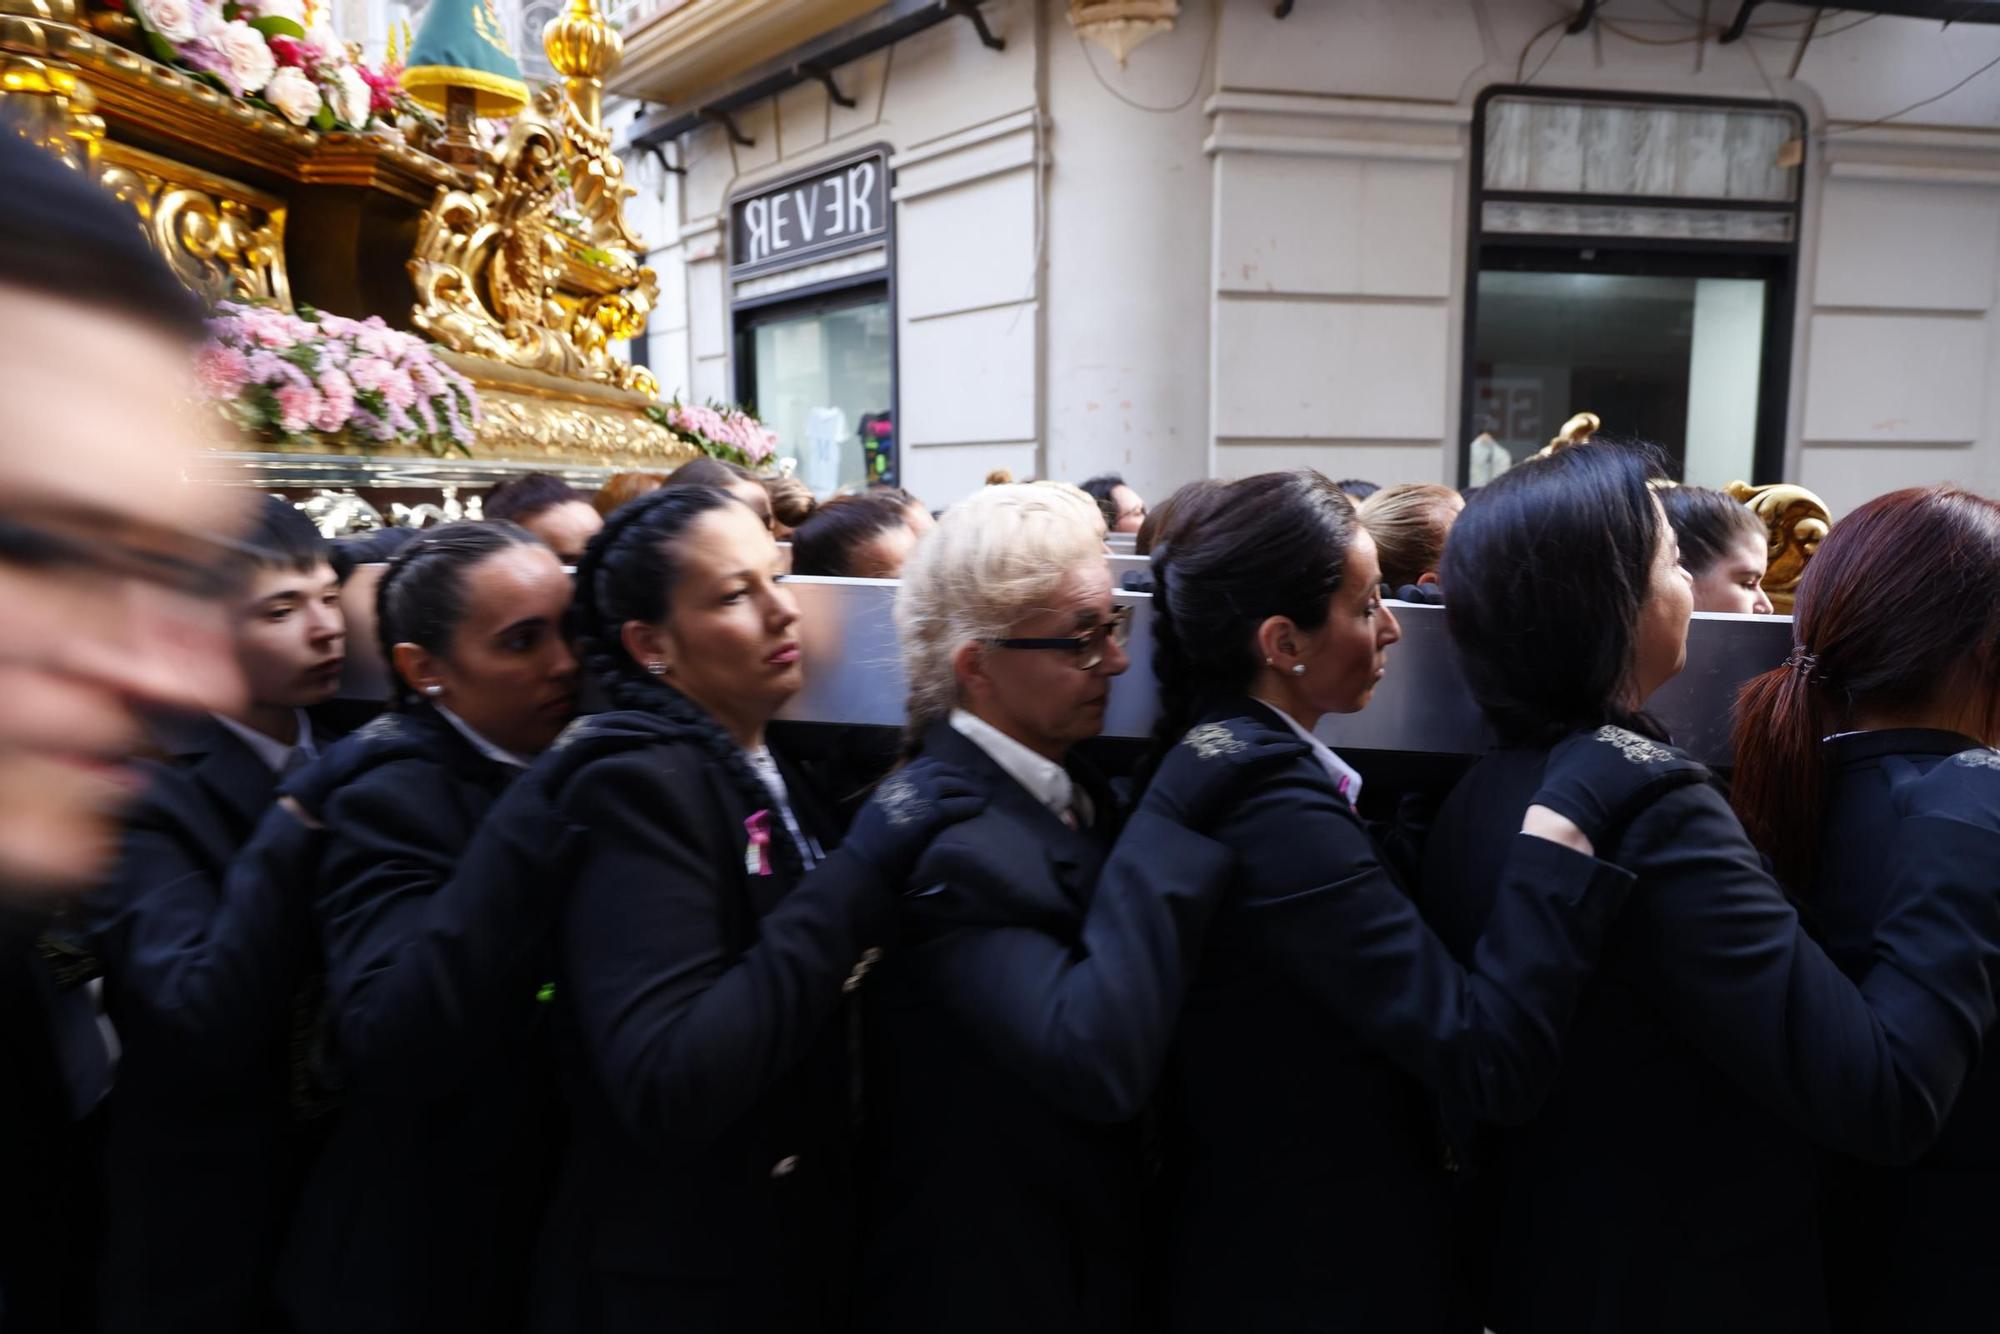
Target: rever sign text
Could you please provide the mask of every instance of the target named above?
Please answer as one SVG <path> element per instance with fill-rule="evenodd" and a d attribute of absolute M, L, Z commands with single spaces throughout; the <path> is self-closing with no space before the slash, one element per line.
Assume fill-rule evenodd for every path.
<path fill-rule="evenodd" d="M 879 151 L 820 170 L 813 174 L 734 201 L 731 206 L 731 269 L 736 273 L 779 267 L 841 253 L 873 243 L 885 236 L 888 224 L 888 174 L 885 154 Z"/>

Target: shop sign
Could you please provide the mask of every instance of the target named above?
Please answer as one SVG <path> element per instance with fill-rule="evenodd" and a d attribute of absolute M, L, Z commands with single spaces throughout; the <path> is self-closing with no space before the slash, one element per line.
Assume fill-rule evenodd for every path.
<path fill-rule="evenodd" d="M 737 275 L 819 259 L 876 243 L 887 234 L 889 218 L 887 152 L 878 150 L 736 200 L 731 203 L 731 273 Z"/>

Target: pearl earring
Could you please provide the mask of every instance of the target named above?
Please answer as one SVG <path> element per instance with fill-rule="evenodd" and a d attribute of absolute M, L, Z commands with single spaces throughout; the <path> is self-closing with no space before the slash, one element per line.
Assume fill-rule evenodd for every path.
<path fill-rule="evenodd" d="M 428 697 L 436 697 L 442 694 L 443 687 L 439 684 L 434 683 L 423 686 L 423 693 Z"/>
<path fill-rule="evenodd" d="M 1289 669 L 1290 674 L 1294 676 L 1302 676 L 1306 670 L 1304 663 L 1295 663 Z"/>
<path fill-rule="evenodd" d="M 647 662 L 646 667 L 647 671 L 656 677 L 663 677 L 666 671 L 665 662 L 658 660 Z"/>
<path fill-rule="evenodd" d="M 1269 657 L 1265 657 L 1262 661 L 1266 667 L 1274 668 L 1276 663 Z"/>

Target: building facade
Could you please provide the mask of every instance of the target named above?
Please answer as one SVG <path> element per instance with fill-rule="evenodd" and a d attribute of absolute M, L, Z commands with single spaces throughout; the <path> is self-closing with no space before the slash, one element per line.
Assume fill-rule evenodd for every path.
<path fill-rule="evenodd" d="M 1821 492 L 1836 514 L 1891 486 L 1946 480 L 2000 492 L 2000 402 L 1994 401 L 1996 272 L 2000 267 L 2000 69 L 2000 28 L 1785 4 L 1756 6 L 1740 39 L 1721 41 L 1735 1 L 1625 0 L 1575 23 L 1585 6 L 1530 0 L 1233 0 L 1189 4 L 1121 61 L 1087 32 L 1098 0 L 992 0 L 979 4 L 813 0 L 644 0 L 625 14 L 626 59 L 616 78 L 637 229 L 651 242 L 662 293 L 642 353 L 669 393 L 754 403 L 817 488 L 859 483 L 874 458 L 935 504 L 965 493 L 994 469 L 1073 480 L 1114 469 L 1152 496 L 1192 478 L 1310 464 L 1338 477 L 1477 483 L 1545 441 L 1574 409 L 1598 411 L 1610 432 L 1656 440 L 1690 482 L 1793 480 Z"/>

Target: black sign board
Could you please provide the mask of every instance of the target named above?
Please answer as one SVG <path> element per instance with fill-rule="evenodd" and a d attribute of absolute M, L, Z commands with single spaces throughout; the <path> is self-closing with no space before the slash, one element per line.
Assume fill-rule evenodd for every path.
<path fill-rule="evenodd" d="M 811 174 L 734 200 L 731 205 L 731 273 L 737 276 L 825 258 L 876 243 L 887 234 L 889 220 L 887 151 L 878 149 L 817 169 Z"/>

